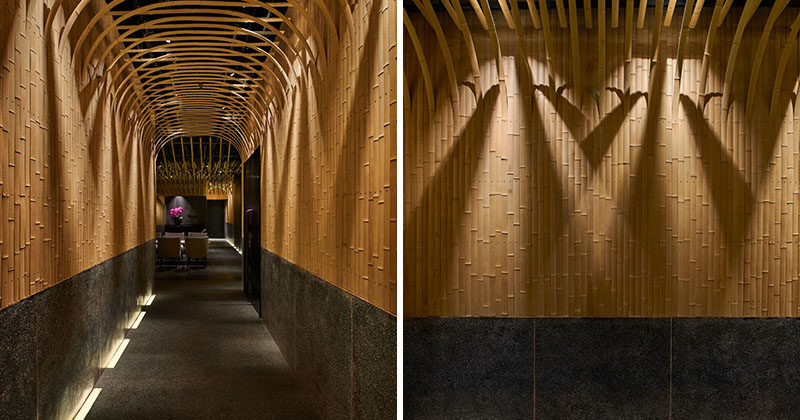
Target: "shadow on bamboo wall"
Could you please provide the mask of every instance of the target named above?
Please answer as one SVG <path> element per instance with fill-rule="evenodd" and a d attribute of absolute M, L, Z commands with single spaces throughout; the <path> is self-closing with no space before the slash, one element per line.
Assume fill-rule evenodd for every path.
<path fill-rule="evenodd" d="M 406 16 L 404 180 L 405 184 L 404 305 L 408 316 L 797 316 L 800 266 L 798 212 L 800 145 L 797 138 L 798 8 L 731 9 L 725 18 L 719 7 L 678 9 L 666 10 L 621 8 L 615 25 L 614 11 L 576 9 L 573 1 L 567 10 L 534 10 L 535 23 L 527 10 L 505 10 L 484 16 L 467 9 L 461 26 L 457 10 L 426 13 L 424 1 Z"/>
<path fill-rule="evenodd" d="M 0 231 L 0 308 L 8 306 L 151 239 L 154 233 L 154 175 L 150 148 L 140 141 L 136 129 L 111 111 L 111 97 L 93 83 L 80 77 L 70 63 L 69 48 L 57 49 L 58 29 L 64 26 L 64 14 L 56 14 L 50 32 L 43 30 L 50 11 L 51 2 L 29 2 L 13 0 L 0 3 L 0 98 L 2 105 L 0 116 L 0 206 L 2 217 Z"/>
<path fill-rule="evenodd" d="M 357 1 L 352 8 L 353 27 L 349 26 L 345 11 L 340 6 L 335 13 L 340 28 L 338 41 L 329 32 L 326 45 L 313 47 L 326 49 L 327 60 L 324 71 L 318 74 L 308 65 L 293 81 L 286 102 L 280 110 L 271 109 L 270 126 L 261 143 L 262 151 L 262 246 L 308 271 L 391 313 L 396 313 L 396 96 L 395 92 L 396 78 L 395 1 L 391 0 Z"/>

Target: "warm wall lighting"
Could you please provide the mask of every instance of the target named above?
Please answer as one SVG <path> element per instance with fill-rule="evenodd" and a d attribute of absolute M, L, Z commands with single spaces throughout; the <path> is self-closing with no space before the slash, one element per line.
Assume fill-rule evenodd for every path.
<path fill-rule="evenodd" d="M 130 329 L 137 329 L 142 320 L 146 313 L 145 311 L 141 311 L 139 315 L 133 324 Z"/>
<path fill-rule="evenodd" d="M 117 348 L 108 364 L 107 364 L 106 368 L 114 368 L 118 362 L 130 341 L 130 339 L 124 339 Z"/>
<path fill-rule="evenodd" d="M 144 304 L 144 306 L 150 306 L 153 302 L 156 296 L 155 294 L 151 295 L 150 296 L 146 301 Z"/>
<path fill-rule="evenodd" d="M 99 394 L 102 390 L 102 388 L 94 388 L 89 395 L 74 418 L 74 420 L 84 420 L 88 414 L 97 398 L 98 398 Z"/>

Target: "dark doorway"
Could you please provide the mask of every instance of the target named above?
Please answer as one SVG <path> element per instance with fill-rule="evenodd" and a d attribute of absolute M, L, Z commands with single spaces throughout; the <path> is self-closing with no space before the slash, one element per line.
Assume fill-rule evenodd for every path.
<path fill-rule="evenodd" d="M 209 200 L 207 203 L 207 228 L 208 236 L 212 238 L 224 238 L 225 236 L 224 226 L 225 220 L 225 209 L 227 200 Z"/>
<path fill-rule="evenodd" d="M 243 183 L 243 197 L 244 215 L 243 232 L 244 236 L 243 257 L 243 281 L 244 291 L 258 313 L 261 317 L 261 289 L 260 278 L 261 270 L 260 215 L 261 204 L 260 199 L 260 172 L 261 168 L 260 149 L 256 150 L 244 164 Z"/>

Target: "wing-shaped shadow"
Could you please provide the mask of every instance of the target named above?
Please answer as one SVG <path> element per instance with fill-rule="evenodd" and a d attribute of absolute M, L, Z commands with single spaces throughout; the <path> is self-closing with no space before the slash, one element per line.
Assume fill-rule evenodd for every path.
<path fill-rule="evenodd" d="M 355 209 L 355 193 L 362 190 L 361 177 L 352 175 L 360 169 L 355 168 L 353 173 L 345 170 L 347 163 L 356 164 L 363 162 L 365 153 L 369 151 L 369 140 L 365 134 L 356 135 L 357 130 L 364 124 L 360 117 L 362 115 L 359 110 L 367 108 L 370 99 L 369 94 L 371 88 L 373 63 L 377 58 L 378 54 L 371 54 L 377 47 L 378 37 L 366 37 L 355 81 L 347 115 L 343 139 L 346 144 L 339 152 L 334 183 L 333 197 L 341 197 L 343 208 Z M 337 246 L 348 247 L 354 247 L 355 237 L 354 227 L 357 223 L 353 213 L 346 217 L 342 217 L 341 236 L 336 236 Z M 368 18 L 368 25 L 365 29 L 368 34 L 370 29 L 376 27 L 380 17 L 379 6 L 376 1 L 370 7 Z"/>
<path fill-rule="evenodd" d="M 607 152 L 614 138 L 622 126 L 627 116 L 638 100 L 645 95 L 643 92 L 637 92 L 623 97 L 621 103 L 605 115 L 596 127 L 579 144 L 584 154 L 587 158 L 594 171 L 598 166 Z"/>
<path fill-rule="evenodd" d="M 702 108 L 696 104 L 687 95 L 681 95 L 681 101 L 696 144 L 701 154 L 703 162 L 702 166 L 708 180 L 716 213 L 723 232 L 725 242 L 729 249 L 738 251 L 731 254 L 737 257 L 751 216 L 755 199 L 750 187 L 721 143 L 719 138 L 704 118 Z"/>
<path fill-rule="evenodd" d="M 422 196 L 417 207 L 412 209 L 404 227 L 404 237 L 412 242 L 419 232 L 423 237 L 415 241 L 422 244 L 422 248 L 406 247 L 406 260 L 415 264 L 428 258 L 431 253 L 444 253 L 438 263 L 433 265 L 433 276 L 448 281 L 454 277 L 455 273 L 450 272 L 455 265 L 451 263 L 454 257 L 456 237 L 467 207 L 467 201 L 473 187 L 472 182 L 477 172 L 482 150 L 487 139 L 487 119 L 491 116 L 499 95 L 499 86 L 494 84 L 481 99 L 450 152 L 434 175 L 432 181 L 425 185 Z M 432 231 L 437 225 L 441 229 L 439 242 L 442 249 L 432 248 L 433 244 L 426 243 L 426 233 Z M 452 211 L 443 209 L 437 213 L 432 211 L 436 202 L 444 203 L 443 207 L 454 206 Z M 423 293 L 421 305 L 430 305 L 430 295 Z M 432 289 L 435 285 L 426 284 L 417 286 L 424 291 Z M 453 188 L 455 179 L 463 179 L 455 185 L 463 185 L 464 189 Z M 425 308 L 430 313 L 436 313 L 435 308 Z M 434 295 L 438 292 L 430 290 L 437 299 L 445 296 Z M 406 306 L 410 313 L 414 312 L 413 307 Z M 419 278 L 417 282 L 424 282 L 425 278 Z M 442 273 L 434 273 L 439 268 Z M 458 215 L 453 219 L 452 214 Z M 411 299 L 405 299 L 410 303 Z"/>
<path fill-rule="evenodd" d="M 290 112 L 288 118 L 288 124 L 283 151 L 282 162 L 277 164 L 278 160 L 273 160 L 272 168 L 282 167 L 282 172 L 279 179 L 273 180 L 278 183 L 277 187 L 278 191 L 275 201 L 275 223 L 274 228 L 275 244 L 281 249 L 285 249 L 284 245 L 286 230 L 285 222 L 288 211 L 288 186 L 293 184 L 299 181 L 291 179 L 291 175 L 289 172 L 294 145 L 295 132 L 300 124 L 296 124 L 295 115 L 296 113 L 298 97 L 302 96 L 299 89 L 294 89 L 294 98 L 290 101 L 286 100 L 290 105 Z M 272 146 L 273 154 L 277 153 L 276 142 Z M 274 136 L 270 136 L 269 138 L 274 140 Z M 265 150 L 262 153 L 266 156 Z M 344 169 L 336 168 L 340 171 Z"/>
<path fill-rule="evenodd" d="M 543 279 L 550 280 L 557 269 L 559 259 L 557 242 L 566 228 L 569 203 L 562 188 L 556 163 L 552 154 L 549 143 L 545 137 L 536 133 L 544 126 L 541 113 L 534 95 L 536 89 L 542 91 L 547 99 L 551 101 L 559 114 L 564 120 L 571 132 L 578 138 L 580 128 L 584 125 L 585 119 L 579 109 L 560 96 L 565 86 L 555 90 L 545 85 L 533 86 L 531 70 L 523 64 L 528 60 L 519 53 L 516 59 L 520 87 L 526 99 L 522 101 L 526 137 L 520 139 L 525 141 L 526 153 L 523 160 L 529 172 L 530 182 L 527 195 L 522 195 L 521 204 L 527 208 L 527 217 L 521 214 L 522 230 L 527 256 L 528 306 L 530 312 L 538 314 L 552 314 L 555 309 L 549 305 L 556 303 L 545 298 L 543 307 L 536 307 L 538 300 L 538 287 L 533 283 Z M 520 173 L 521 178 L 527 174 Z"/>
<path fill-rule="evenodd" d="M 561 118 L 574 138 L 582 138 L 582 130 L 586 121 L 582 111 L 577 107 L 569 102 L 563 95 L 563 91 L 570 86 L 569 83 L 556 88 L 554 80 L 551 77 L 548 84 L 531 85 L 533 91 L 537 90 L 541 92 L 555 108 L 556 112 Z M 535 101 L 532 95 L 530 100 Z"/>
<path fill-rule="evenodd" d="M 624 271 L 634 276 L 630 278 L 617 279 L 619 293 L 625 293 L 623 289 L 634 288 L 652 288 L 654 295 L 663 294 L 657 291 L 662 289 L 664 295 L 669 295 L 668 287 L 672 274 L 672 263 L 667 256 L 667 245 L 669 240 L 666 223 L 666 207 L 661 205 L 666 196 L 658 169 L 658 154 L 659 122 L 661 114 L 661 100 L 651 100 L 648 105 L 641 152 L 629 192 L 625 213 L 626 223 L 630 228 L 635 240 L 633 244 L 618 243 L 618 247 L 627 248 L 632 256 L 627 262 Z M 664 80 L 666 76 L 664 66 L 657 65 L 650 70 L 656 72 L 649 94 L 649 98 L 660 98 L 663 90 Z M 667 301 L 649 302 L 646 315 L 662 315 L 668 313 Z M 637 264 L 637 256 L 642 251 L 644 258 L 641 264 Z M 619 241 L 629 242 L 629 238 L 617 236 Z M 638 306 L 641 301 L 631 303 Z"/>

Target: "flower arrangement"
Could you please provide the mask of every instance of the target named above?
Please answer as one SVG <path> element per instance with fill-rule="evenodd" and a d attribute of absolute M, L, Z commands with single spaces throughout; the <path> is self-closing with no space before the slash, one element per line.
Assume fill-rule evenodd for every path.
<path fill-rule="evenodd" d="M 176 207 L 171 209 L 170 210 L 170 215 L 173 219 L 174 224 L 181 224 L 182 220 L 183 207 Z"/>

